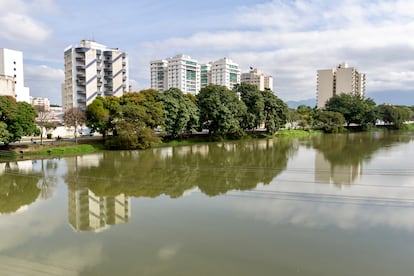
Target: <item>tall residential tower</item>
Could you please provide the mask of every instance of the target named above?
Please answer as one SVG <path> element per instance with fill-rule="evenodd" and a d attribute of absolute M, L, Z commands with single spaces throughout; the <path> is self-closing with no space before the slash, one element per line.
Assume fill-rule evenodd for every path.
<path fill-rule="evenodd" d="M 78 46 L 74 47 L 70 46 L 66 48 L 64 52 L 65 72 L 65 81 L 62 90 L 62 105 L 64 110 L 76 107 L 83 109 L 89 104 L 98 96 L 115 96 L 119 97 L 129 91 L 129 81 L 128 58 L 126 53 L 121 51 L 117 48 L 110 48 L 106 46 L 90 40 L 82 40 Z"/>
<path fill-rule="evenodd" d="M 347 63 L 342 63 L 334 69 L 326 69 L 317 71 L 317 108 L 323 108 L 328 100 L 332 97 L 344 93 L 351 94 L 355 94 L 359 95 L 364 96 L 365 92 L 365 74 L 359 73 L 356 69 L 352 67 L 348 67 Z"/>
<path fill-rule="evenodd" d="M 23 53 L 19 51 L 4 48 L 0 48 L 0 74 L 2 81 L 2 83 L 8 87 L 12 90 L 14 89 L 14 95 L 13 95 L 16 99 L 16 101 L 22 101 L 30 103 L 30 93 L 29 88 L 24 86 L 24 81 L 23 58 Z M 13 85 L 9 85 L 11 80 L 14 84 L 14 88 Z"/>

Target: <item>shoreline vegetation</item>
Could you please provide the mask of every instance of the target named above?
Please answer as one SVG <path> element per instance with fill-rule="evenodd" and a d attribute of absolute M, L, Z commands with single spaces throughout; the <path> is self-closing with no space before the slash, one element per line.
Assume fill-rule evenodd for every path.
<path fill-rule="evenodd" d="M 0 159 L 16 159 L 53 158 L 94 153 L 109 150 L 104 144 L 104 139 L 87 139 L 78 138 L 78 142 L 57 141 L 53 142 L 46 142 L 42 144 L 16 144 L 7 146 L 0 146 Z M 208 136 L 202 137 L 187 137 L 180 139 L 176 139 L 166 140 L 153 146 L 153 148 L 176 146 L 185 146 L 202 143 L 225 141 L 236 141 L 261 139 L 290 138 L 302 138 L 324 134 L 324 132 L 319 130 L 286 129 L 284 130 L 280 130 L 274 135 L 270 135 L 263 133 L 253 133 L 236 140 L 226 139 L 217 139 Z M 370 131 L 388 131 L 388 129 L 383 127 L 376 127 Z M 405 130 L 408 131 L 414 131 L 414 124 L 408 124 Z"/>

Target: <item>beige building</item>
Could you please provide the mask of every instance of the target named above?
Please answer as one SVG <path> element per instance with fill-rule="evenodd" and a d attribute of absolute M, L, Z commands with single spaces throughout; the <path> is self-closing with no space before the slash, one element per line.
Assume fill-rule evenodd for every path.
<path fill-rule="evenodd" d="M 255 69 L 251 68 L 250 72 L 241 74 L 241 83 L 245 83 L 252 84 L 257 86 L 259 90 L 263 91 L 267 89 L 273 90 L 273 77 L 264 74 L 259 70 L 256 67 Z"/>
<path fill-rule="evenodd" d="M 9 76 L 1 75 L 0 76 L 0 96 L 10 96 L 14 98 L 15 98 L 15 87 L 14 78 Z"/>
<path fill-rule="evenodd" d="M 128 55 L 117 48 L 110 48 L 106 46 L 90 40 L 82 40 L 78 46 L 70 46 L 65 49 L 64 54 L 65 81 L 62 87 L 62 104 L 64 111 L 73 107 L 77 107 L 84 109 L 98 96 L 115 96 L 119 97 L 129 91 L 129 82 Z"/>
<path fill-rule="evenodd" d="M 50 102 L 48 98 L 36 97 L 35 97 L 31 99 L 31 105 L 40 109 L 44 111 L 49 112 L 50 110 Z"/>
<path fill-rule="evenodd" d="M 355 94 L 363 96 L 365 95 L 365 74 L 359 73 L 356 69 L 352 67 L 348 67 L 347 63 L 342 63 L 334 69 L 326 69 L 317 71 L 317 108 L 323 108 L 328 100 L 332 97 L 344 93 L 351 94 Z"/>

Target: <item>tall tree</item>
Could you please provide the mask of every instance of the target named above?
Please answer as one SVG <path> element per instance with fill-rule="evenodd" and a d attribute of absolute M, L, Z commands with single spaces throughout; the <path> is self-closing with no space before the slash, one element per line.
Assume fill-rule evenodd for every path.
<path fill-rule="evenodd" d="M 64 117 L 63 117 L 65 125 L 69 127 L 74 127 L 74 133 L 75 141 L 77 144 L 77 133 L 78 127 L 83 125 L 86 121 L 86 116 L 85 111 L 77 107 L 68 110 L 64 113 Z"/>
<path fill-rule="evenodd" d="M 288 111 L 288 106 L 270 90 L 261 91 L 264 101 L 264 111 L 265 127 L 268 133 L 273 134 L 286 123 Z"/>
<path fill-rule="evenodd" d="M 377 111 L 375 102 L 371 99 L 365 99 L 364 97 L 357 94 L 340 94 L 334 96 L 328 100 L 325 106 L 325 110 L 330 111 L 337 112 L 341 113 L 344 117 L 346 121 L 348 126 L 353 123 L 360 125 L 364 127 L 375 124 L 377 117 Z"/>
<path fill-rule="evenodd" d="M 25 102 L 16 102 L 14 98 L 6 96 L 0 96 L 0 122 L 4 123 L 0 125 L 0 142 L 4 142 L 6 144 L 20 140 L 22 136 L 35 134 L 36 130 L 35 120 L 36 116 L 36 112 L 33 107 L 29 104 Z"/>
<path fill-rule="evenodd" d="M 201 89 L 199 94 L 197 94 L 197 101 L 200 111 L 200 123 L 209 129 L 210 134 L 217 136 L 239 137 L 244 134 L 241 124 L 247 110 L 246 106 L 239 98 L 236 92 L 228 89 L 224 86 L 216 85 L 209 85 L 206 87 Z"/>
<path fill-rule="evenodd" d="M 86 125 L 95 131 L 103 135 L 104 139 L 109 131 L 113 131 L 113 118 L 119 106 L 119 98 L 114 96 L 113 96 L 103 98 L 101 97 L 96 97 L 92 103 L 87 106 L 86 111 Z"/>
<path fill-rule="evenodd" d="M 245 104 L 247 108 L 247 112 L 246 112 L 244 120 L 242 122 L 242 127 L 249 129 L 254 129 L 260 125 L 264 120 L 264 101 L 263 96 L 257 86 L 252 84 L 243 83 L 237 84 L 234 88 L 235 92 L 239 94 L 242 100 Z"/>
<path fill-rule="evenodd" d="M 119 105 L 113 119 L 114 125 L 113 137 L 107 143 L 108 146 L 113 148 L 134 149 L 143 149 L 149 147 L 155 143 L 159 142 L 159 138 L 154 134 L 154 128 L 162 124 L 163 114 L 162 104 L 157 101 L 158 95 L 158 91 L 150 89 L 134 93 L 128 93 L 122 96 L 119 100 Z"/>
<path fill-rule="evenodd" d="M 57 123 L 51 121 L 53 115 L 49 112 L 51 111 L 46 110 L 44 106 L 36 106 L 35 108 L 37 115 L 36 119 L 36 123 L 40 129 L 40 134 L 41 142 L 39 143 L 43 144 L 43 140 L 44 132 L 57 127 Z"/>
<path fill-rule="evenodd" d="M 194 129 L 198 126 L 198 109 L 196 105 L 189 96 L 184 95 L 179 89 L 175 88 L 171 88 L 166 91 L 161 93 L 160 93 L 159 97 L 164 109 L 164 127 L 167 133 L 174 138 L 179 137 L 182 133 L 190 131 Z"/>
<path fill-rule="evenodd" d="M 387 104 L 383 104 L 378 106 L 379 116 L 385 123 L 389 123 L 392 124 L 395 129 L 401 129 L 405 126 L 404 125 L 405 122 L 410 120 L 412 115 L 412 111 L 408 107 L 404 106 L 396 106 Z"/>

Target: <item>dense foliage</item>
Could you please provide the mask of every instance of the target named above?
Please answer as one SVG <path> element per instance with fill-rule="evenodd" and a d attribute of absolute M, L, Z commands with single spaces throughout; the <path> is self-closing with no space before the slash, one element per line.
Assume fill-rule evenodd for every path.
<path fill-rule="evenodd" d="M 20 140 L 22 136 L 31 135 L 38 132 L 35 124 L 36 112 L 34 108 L 29 104 L 25 102 L 16 102 L 12 97 L 4 96 L 0 96 L 0 142 L 7 144 Z"/>

